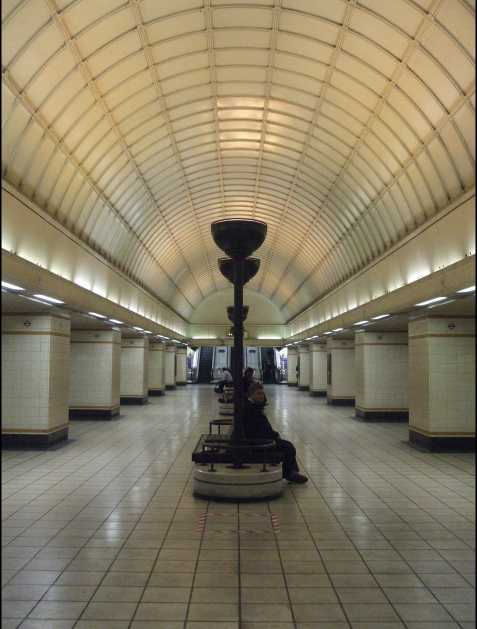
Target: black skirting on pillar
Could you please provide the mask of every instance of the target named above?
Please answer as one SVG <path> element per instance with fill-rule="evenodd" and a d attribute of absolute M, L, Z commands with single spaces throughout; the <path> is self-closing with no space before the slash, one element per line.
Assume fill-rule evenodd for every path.
<path fill-rule="evenodd" d="M 310 390 L 310 395 L 313 396 L 319 397 L 323 397 L 327 396 L 327 390 Z"/>
<path fill-rule="evenodd" d="M 428 452 L 446 452 L 450 453 L 469 452 L 475 452 L 475 436 L 433 436 L 427 435 L 411 429 L 409 431 L 409 443 Z"/>
<path fill-rule="evenodd" d="M 151 396 L 161 396 L 165 394 L 165 390 L 163 389 L 149 389 L 148 391 L 148 395 Z"/>
<path fill-rule="evenodd" d="M 409 411 L 388 411 L 384 410 L 376 411 L 370 411 L 366 410 L 356 407 L 356 417 L 363 419 L 365 421 L 375 422 L 376 421 L 402 421 L 404 422 L 409 421 Z"/>
<path fill-rule="evenodd" d="M 166 383 L 165 388 L 167 390 L 174 390 L 176 389 L 176 385 L 167 385 Z"/>
<path fill-rule="evenodd" d="M 185 381 L 178 382 L 180 381 L 176 382 L 176 386 L 186 386 L 187 382 Z"/>
<path fill-rule="evenodd" d="M 120 403 L 126 405 L 140 405 L 147 404 L 148 402 L 148 396 L 125 396 L 121 396 L 120 399 Z"/>
<path fill-rule="evenodd" d="M 331 398 L 332 397 L 327 397 L 327 403 L 333 405 L 354 406 L 355 404 L 355 398 L 341 398 L 337 397 Z"/>
<path fill-rule="evenodd" d="M 298 385 L 298 390 L 301 391 L 307 391 L 309 390 L 309 386 L 307 385 L 300 385 L 299 387 Z"/>
<path fill-rule="evenodd" d="M 69 419 L 73 420 L 77 419 L 98 420 L 105 420 L 112 419 L 119 415 L 120 406 L 109 409 L 79 408 L 69 408 Z"/>
<path fill-rule="evenodd" d="M 66 426 L 48 433 L 21 432 L 9 433 L 2 433 L 2 448 L 9 449 L 27 448 L 42 449 L 46 449 L 54 447 L 68 439 L 68 426 Z"/>

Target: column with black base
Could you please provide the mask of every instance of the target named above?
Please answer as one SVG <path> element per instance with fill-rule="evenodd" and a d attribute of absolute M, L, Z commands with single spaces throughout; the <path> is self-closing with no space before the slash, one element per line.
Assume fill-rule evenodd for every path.
<path fill-rule="evenodd" d="M 259 221 L 236 219 L 218 221 L 212 224 L 211 231 L 215 244 L 230 257 L 218 260 L 220 272 L 234 285 L 234 308 L 227 307 L 229 319 L 233 313 L 234 335 L 234 362 L 233 366 L 234 398 L 233 437 L 228 446 L 233 453 L 231 465 L 218 465 L 206 470 L 203 465 L 197 465 L 194 474 L 194 494 L 201 498 L 231 501 L 269 500 L 282 495 L 282 475 L 281 466 L 265 469 L 255 463 L 244 465 L 244 448 L 258 447 L 247 442 L 243 429 L 243 392 L 242 387 L 243 359 L 243 323 L 249 307 L 243 307 L 243 286 L 258 272 L 260 260 L 248 257 L 263 244 L 267 229 L 266 224 Z"/>

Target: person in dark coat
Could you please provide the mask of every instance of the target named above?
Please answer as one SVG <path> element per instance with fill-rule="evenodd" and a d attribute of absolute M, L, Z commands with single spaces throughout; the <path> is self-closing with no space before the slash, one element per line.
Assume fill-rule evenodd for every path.
<path fill-rule="evenodd" d="M 255 370 L 251 367 L 247 367 L 244 371 L 243 382 L 243 394 L 244 398 L 248 398 L 248 392 L 250 387 L 254 382 L 258 382 L 253 374 Z M 268 405 L 267 399 L 264 393 L 263 399 L 262 408 Z"/>
<path fill-rule="evenodd" d="M 293 444 L 287 440 L 281 439 L 279 433 L 273 429 L 263 410 L 263 404 L 265 395 L 263 386 L 260 382 L 256 382 L 250 385 L 248 392 L 248 398 L 244 400 L 243 409 L 243 430 L 247 439 L 273 439 L 276 444 L 275 451 L 284 453 L 283 470 L 283 478 L 292 483 L 302 484 L 307 482 L 308 478 L 300 474 L 298 465 L 296 459 L 296 450 Z"/>
<path fill-rule="evenodd" d="M 254 373 L 254 369 L 249 367 L 248 367 L 244 370 L 243 381 L 243 392 L 244 396 L 248 396 L 248 392 L 251 385 L 254 381 L 255 380 L 253 375 Z"/>

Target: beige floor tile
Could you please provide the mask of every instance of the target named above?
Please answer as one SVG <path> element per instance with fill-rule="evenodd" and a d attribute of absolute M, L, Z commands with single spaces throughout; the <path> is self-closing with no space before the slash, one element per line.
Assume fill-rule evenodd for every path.
<path fill-rule="evenodd" d="M 29 618 L 50 619 L 78 619 L 88 604 L 85 602 L 41 601 L 40 601 L 30 613 Z"/>
<path fill-rule="evenodd" d="M 101 585 L 95 593 L 92 599 L 95 602 L 137 602 L 141 599 L 144 589 L 143 587 L 125 586 L 115 586 Z"/>
<path fill-rule="evenodd" d="M 218 600 L 221 603 L 232 603 L 237 604 L 239 600 L 239 588 L 231 588 L 221 587 L 220 589 L 214 588 L 193 587 L 192 594 L 191 603 L 216 603 Z M 242 601 L 243 599 L 243 594 L 244 590 L 242 588 Z"/>
<path fill-rule="evenodd" d="M 255 604 L 259 603 L 268 604 L 276 604 L 278 603 L 283 604 L 288 603 L 288 596 L 286 588 L 253 588 L 241 587 L 241 604 Z"/>
<path fill-rule="evenodd" d="M 293 613 L 298 624 L 299 623 L 313 623 L 317 622 L 324 623 L 333 623 L 347 620 L 340 605 L 338 604 L 293 604 Z"/>
<path fill-rule="evenodd" d="M 347 616 L 350 621 L 373 622 L 399 622 L 400 618 L 394 609 L 390 604 L 362 604 L 346 603 L 342 605 Z"/>
<path fill-rule="evenodd" d="M 244 604 L 241 605 L 241 617 L 244 622 L 256 621 L 265 622 L 269 623 L 276 622 L 292 621 L 291 607 L 287 604 Z"/>
<path fill-rule="evenodd" d="M 339 600 L 333 588 L 329 587 L 325 587 L 323 588 L 289 588 L 288 592 L 289 592 L 290 599 L 293 605 L 298 604 L 339 604 Z"/>
<path fill-rule="evenodd" d="M 443 621 L 453 621 L 453 619 L 442 605 L 438 603 L 430 604 L 395 604 L 394 606 L 401 619 L 405 622 L 410 621 L 432 622 Z"/>
<path fill-rule="evenodd" d="M 92 598 L 95 592 L 96 588 L 95 586 L 80 585 L 54 585 L 49 588 L 44 597 L 43 600 L 48 601 L 69 601 L 73 602 L 88 601 Z"/>
<path fill-rule="evenodd" d="M 37 601 L 41 599 L 47 591 L 49 586 L 44 584 L 31 585 L 19 584 L 10 584 L 4 586 L 2 589 L 2 600 L 15 601 L 32 601 L 36 600 Z"/>
<path fill-rule="evenodd" d="M 187 613 L 187 604 L 177 603 L 140 603 L 133 620 L 138 621 L 184 621 Z"/>

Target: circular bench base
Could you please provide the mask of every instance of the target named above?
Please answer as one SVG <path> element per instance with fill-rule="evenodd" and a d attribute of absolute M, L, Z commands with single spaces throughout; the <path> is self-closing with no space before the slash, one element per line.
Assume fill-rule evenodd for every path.
<path fill-rule="evenodd" d="M 215 464 L 216 472 L 210 472 L 209 468 L 196 464 L 194 471 L 194 496 L 202 499 L 227 502 L 246 502 L 272 500 L 283 495 L 282 466 L 271 467 L 265 472 L 259 471 L 263 468 L 261 464 L 248 464 L 247 469 L 233 469 L 224 464 Z"/>

